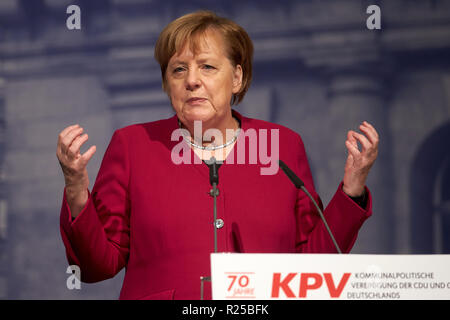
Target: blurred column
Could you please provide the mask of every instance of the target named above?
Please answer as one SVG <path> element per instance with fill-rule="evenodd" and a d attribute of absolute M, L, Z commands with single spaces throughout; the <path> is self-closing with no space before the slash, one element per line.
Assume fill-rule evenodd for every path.
<path fill-rule="evenodd" d="M 19 0 L 3 0 L 1 1 L 0 2 L 0 15 L 15 15 L 20 8 L 20 5 Z"/>
<path fill-rule="evenodd" d="M 9 258 L 10 246 L 11 244 L 8 238 L 8 217 L 7 194 L 7 188 L 5 171 L 6 151 L 6 103 L 5 98 L 6 94 L 5 90 L 6 84 L 6 80 L 4 64 L 8 44 L 5 40 L 10 30 L 19 26 L 25 16 L 22 9 L 22 5 L 20 0 L 1 0 L 0 3 L 0 299 L 8 299 L 8 275 L 11 263 Z"/>
<path fill-rule="evenodd" d="M 169 15 L 166 4 L 159 6 L 159 2 L 144 0 L 129 1 L 119 0 L 111 0 L 111 13 L 115 26 L 109 36 L 108 50 L 105 57 L 105 70 L 102 75 L 102 80 L 109 97 L 109 103 L 115 129 L 135 123 L 153 121 L 168 117 L 173 114 L 167 94 L 162 90 L 161 73 L 159 65 L 153 58 L 154 52 L 154 46 L 159 33 L 164 27 Z"/>
<path fill-rule="evenodd" d="M 388 117 L 388 103 L 387 103 L 389 88 L 386 81 L 388 77 L 388 66 L 380 61 L 376 63 L 356 63 L 350 66 L 330 67 L 328 71 L 329 77 L 329 110 L 326 123 L 334 134 L 329 137 L 330 144 L 324 148 L 324 154 L 327 158 L 328 164 L 328 177 L 330 182 L 341 181 L 344 175 L 344 167 L 347 157 L 345 142 L 349 129 L 362 133 L 359 129 L 359 125 L 365 120 L 372 124 L 380 135 L 379 155 L 369 174 L 367 184 L 373 196 L 373 215 L 366 223 L 355 248 L 360 253 L 367 252 L 368 248 L 372 248 L 378 253 L 391 253 L 395 248 L 393 232 L 394 218 L 393 212 L 394 188 L 392 177 L 391 147 L 389 134 Z"/>
<path fill-rule="evenodd" d="M 170 104 L 167 96 L 162 89 L 160 71 L 153 60 L 149 58 L 153 53 L 153 48 L 146 44 L 135 46 L 111 47 L 107 55 L 108 69 L 102 76 L 102 81 L 109 97 L 109 102 L 113 123 L 115 129 L 135 123 L 159 120 L 159 119 L 169 117 L 171 113 Z"/>
<path fill-rule="evenodd" d="M 0 299 L 4 299 L 7 298 L 7 278 L 6 276 L 9 263 L 7 257 L 7 212 L 6 189 L 4 165 L 5 155 L 6 150 L 5 131 L 5 88 L 6 80 L 2 77 L 0 72 Z M 0 68 L 1 66 L 1 59 L 0 61 Z"/>

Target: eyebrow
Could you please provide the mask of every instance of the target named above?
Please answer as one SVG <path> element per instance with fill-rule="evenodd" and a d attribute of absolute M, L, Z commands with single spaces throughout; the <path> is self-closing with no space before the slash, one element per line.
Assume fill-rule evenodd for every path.
<path fill-rule="evenodd" d="M 169 66 L 174 65 L 180 64 L 185 65 L 189 64 L 185 61 L 177 59 L 170 63 L 169 62 Z M 203 58 L 196 60 L 199 63 L 204 63 L 208 61 L 213 60 L 215 62 L 217 61 L 213 58 L 209 57 L 207 58 Z"/>
<path fill-rule="evenodd" d="M 169 63 L 169 65 L 183 64 L 187 64 L 187 63 L 181 60 L 175 60 Z"/>

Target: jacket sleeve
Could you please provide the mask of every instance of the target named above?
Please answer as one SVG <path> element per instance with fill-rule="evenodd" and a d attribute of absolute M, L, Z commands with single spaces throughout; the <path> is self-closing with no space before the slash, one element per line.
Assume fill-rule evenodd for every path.
<path fill-rule="evenodd" d="M 85 282 L 95 282 L 113 277 L 126 265 L 129 253 L 129 217 L 130 213 L 129 196 L 129 183 L 130 169 L 127 145 L 119 130 L 114 133 L 103 159 L 93 188 L 86 204 L 81 213 L 73 220 L 66 198 L 66 194 L 64 189 L 60 218 L 60 228 L 62 239 L 66 249 L 66 254 L 69 264 L 79 265 L 81 272 L 81 280 Z"/>
<path fill-rule="evenodd" d="M 303 142 L 300 137 L 297 159 L 297 173 L 304 183 L 306 188 L 322 210 L 325 218 L 340 248 L 343 253 L 349 253 L 355 243 L 359 230 L 363 223 L 372 213 L 372 198 L 369 190 L 366 186 L 365 189 L 367 199 L 365 208 L 360 207 L 357 203 L 344 193 L 342 189 L 343 182 L 340 183 L 338 188 L 328 206 L 323 211 L 323 204 L 315 189 Z M 302 190 L 298 190 L 298 194 L 295 208 L 296 212 L 297 226 L 297 239 L 296 248 L 297 252 L 308 253 L 337 253 L 336 249 L 318 212 L 314 205 Z"/>

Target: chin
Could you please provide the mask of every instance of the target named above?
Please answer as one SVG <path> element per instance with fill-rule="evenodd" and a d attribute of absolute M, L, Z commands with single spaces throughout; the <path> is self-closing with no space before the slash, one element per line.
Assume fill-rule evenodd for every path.
<path fill-rule="evenodd" d="M 184 117 L 187 121 L 201 121 L 203 122 L 208 121 L 214 118 L 215 114 L 212 111 L 208 110 L 200 110 L 200 108 L 197 110 L 190 110 L 190 112 L 188 113 L 183 113 Z"/>

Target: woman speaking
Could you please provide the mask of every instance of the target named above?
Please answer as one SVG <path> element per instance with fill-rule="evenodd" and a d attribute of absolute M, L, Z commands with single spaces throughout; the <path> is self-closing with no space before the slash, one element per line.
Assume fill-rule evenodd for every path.
<path fill-rule="evenodd" d="M 57 154 L 65 179 L 65 184 L 60 218 L 61 232 L 69 263 L 80 266 L 82 282 L 95 282 L 113 277 L 125 266 L 126 272 L 120 295 L 120 299 L 200 299 L 200 276 L 210 275 L 210 253 L 214 251 L 213 222 L 217 228 L 217 251 L 222 252 L 267 253 L 330 253 L 337 252 L 314 205 L 304 193 L 296 188 L 281 170 L 263 174 L 267 159 L 261 156 L 261 149 L 271 150 L 271 157 L 282 160 L 299 176 L 321 208 L 322 204 L 316 193 L 302 140 L 296 132 L 277 124 L 246 117 L 230 107 L 243 100 L 251 82 L 253 45 L 246 31 L 234 22 L 206 11 L 200 11 L 175 19 L 161 33 L 155 47 L 155 57 L 161 67 L 163 87 L 176 114 L 167 119 L 128 126 L 115 131 L 105 154 L 91 193 L 86 167 L 96 150 L 93 145 L 82 155 L 79 148 L 89 139 L 79 125 L 68 126 L 58 136 Z M 342 252 L 350 252 L 361 226 L 371 214 L 371 195 L 365 184 L 370 169 L 378 154 L 378 134 L 371 124 L 364 122 L 358 127 L 363 134 L 350 130 L 345 143 L 348 153 L 343 179 L 323 213 Z M 214 157 L 218 162 L 220 180 L 217 198 L 217 220 L 213 221 L 213 201 L 210 192 L 210 161 Z M 178 140 L 172 137 L 177 130 L 183 133 Z M 206 287 L 205 296 L 211 298 L 211 292 Z M 173 161 L 178 157 L 188 160 L 181 162 Z"/>

